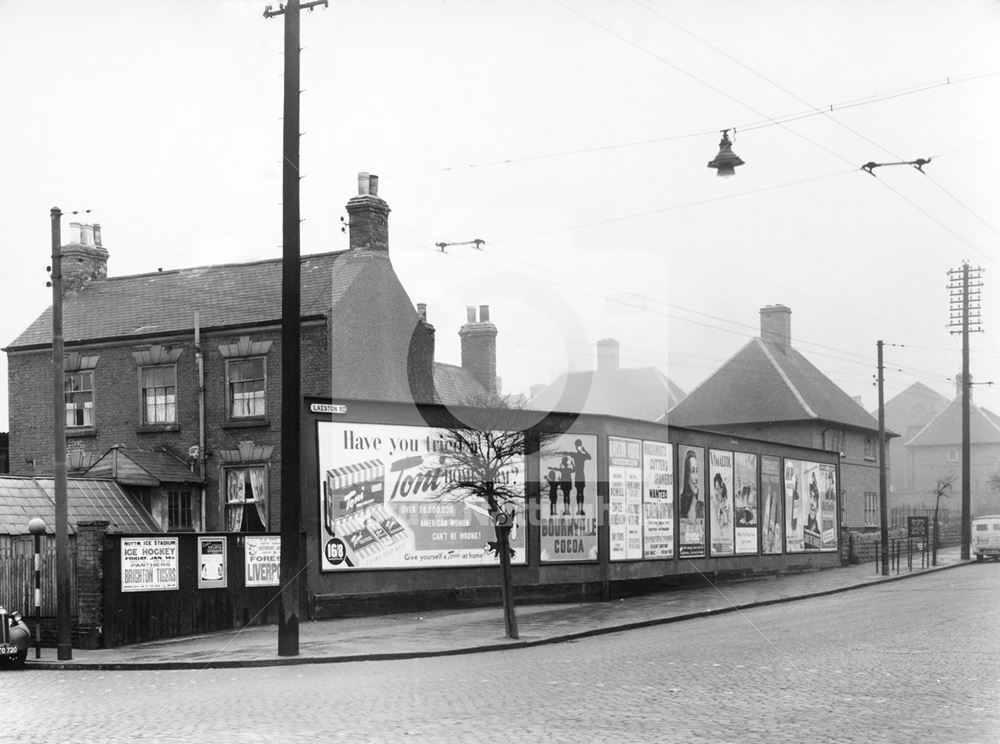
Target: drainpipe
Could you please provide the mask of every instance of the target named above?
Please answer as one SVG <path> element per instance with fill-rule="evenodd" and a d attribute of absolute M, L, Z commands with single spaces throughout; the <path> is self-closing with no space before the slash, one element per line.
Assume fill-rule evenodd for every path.
<path fill-rule="evenodd" d="M 195 353 L 198 377 L 198 402 L 199 422 L 198 455 L 197 459 L 198 465 L 198 475 L 202 479 L 200 505 L 200 517 L 201 531 L 206 531 L 206 505 L 205 464 L 206 456 L 205 445 L 205 387 L 204 362 L 200 338 L 200 326 L 199 311 L 195 309 L 194 318 L 194 335 Z"/>

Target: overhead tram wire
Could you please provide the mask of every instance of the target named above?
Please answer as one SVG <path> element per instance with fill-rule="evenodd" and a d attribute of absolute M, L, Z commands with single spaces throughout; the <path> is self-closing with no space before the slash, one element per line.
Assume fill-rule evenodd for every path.
<path fill-rule="evenodd" d="M 784 93 L 804 104 L 813 108 L 815 115 L 823 115 L 831 121 L 847 131 L 901 161 L 906 159 L 889 148 L 875 141 L 831 115 L 832 107 L 830 111 L 816 107 L 810 102 L 742 61 L 730 53 L 684 27 L 652 7 L 636 0 L 632 0 L 636 4 L 657 16 L 662 20 L 748 71 Z M 979 248 L 960 236 L 954 231 L 896 189 L 881 181 L 883 185 L 934 222 L 951 235 L 988 259 L 997 262 Z M 949 192 L 933 178 L 928 176 L 933 184 L 978 220 L 997 233 L 996 228 Z M 996 71 L 970 76 L 962 80 L 976 80 L 996 75 Z M 772 126 L 773 122 L 755 125 L 743 126 L 741 131 L 745 132 L 765 126 Z M 925 90 L 951 84 L 951 78 L 946 78 L 945 82 L 918 89 Z"/>

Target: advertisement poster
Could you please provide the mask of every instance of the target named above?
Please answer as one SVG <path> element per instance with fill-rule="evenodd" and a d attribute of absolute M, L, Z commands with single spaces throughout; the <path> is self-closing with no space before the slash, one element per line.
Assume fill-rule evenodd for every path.
<path fill-rule="evenodd" d="M 769 456 L 761 456 L 761 488 L 762 498 L 761 502 L 762 518 L 762 553 L 767 554 L 780 554 L 782 550 L 783 531 L 782 508 L 782 479 L 780 458 Z"/>
<path fill-rule="evenodd" d="M 820 465 L 822 489 L 821 523 L 822 543 L 822 550 L 836 550 L 838 546 L 838 512 L 836 467 L 832 465 Z"/>
<path fill-rule="evenodd" d="M 672 558 L 674 554 L 673 541 L 673 449 L 671 444 L 653 441 L 643 441 L 643 558 Z"/>
<path fill-rule="evenodd" d="M 733 453 L 728 451 L 709 450 L 711 489 L 710 529 L 711 539 L 711 556 L 733 555 L 734 551 L 734 519 L 732 494 L 733 490 Z"/>
<path fill-rule="evenodd" d="M 541 496 L 540 501 L 540 558 L 542 562 L 579 561 L 595 561 L 598 557 L 597 515 L 598 511 L 597 486 L 597 436 L 564 434 L 547 445 L 540 457 Z"/>
<path fill-rule="evenodd" d="M 611 560 L 642 559 L 642 455 L 641 442 L 637 440 L 609 437 L 609 474 L 611 503 L 609 521 L 611 532 Z"/>
<path fill-rule="evenodd" d="M 199 589 L 223 588 L 227 587 L 227 567 L 226 536 L 198 536 L 198 558 L 199 564 L 198 585 Z"/>
<path fill-rule="evenodd" d="M 178 590 L 179 586 L 178 557 L 178 537 L 129 538 L 123 537 L 120 544 L 121 556 L 121 591 L 125 592 Z"/>
<path fill-rule="evenodd" d="M 791 460 L 785 459 L 784 475 L 786 510 L 786 548 L 788 552 L 802 552 L 804 548 L 804 502 L 800 488 L 803 462 Z"/>
<path fill-rule="evenodd" d="M 486 545 L 496 540 L 496 532 L 486 501 L 469 493 L 449 490 L 448 484 L 463 479 L 455 453 L 456 443 L 447 431 L 424 427 L 319 421 L 317 427 L 321 492 L 318 499 L 321 537 L 321 571 L 357 568 L 395 568 L 415 566 L 494 565 L 500 561 Z M 515 523 L 510 535 L 514 563 L 525 562 L 524 531 L 524 460 L 522 455 L 500 474 L 505 486 L 520 493 L 520 503 L 515 506 Z"/>
<path fill-rule="evenodd" d="M 757 458 L 755 454 L 737 452 L 734 457 L 735 461 L 734 489 L 735 549 L 736 554 L 756 554 L 758 549 L 758 527 Z"/>
<path fill-rule="evenodd" d="M 280 553 L 281 541 L 280 536 L 246 535 L 244 540 L 245 587 L 276 586 L 280 585 Z"/>
<path fill-rule="evenodd" d="M 679 553 L 681 557 L 703 557 L 705 553 L 705 502 L 701 487 L 701 475 L 704 464 L 704 448 L 678 445 L 678 454 L 681 459 L 679 464 L 681 477 L 679 499 Z"/>
<path fill-rule="evenodd" d="M 804 516 L 803 529 L 803 546 L 805 550 L 822 550 L 821 515 L 821 508 L 819 472 L 820 467 L 817 463 L 802 462 L 802 478 L 801 493 L 805 494 L 805 499 L 803 505 Z"/>

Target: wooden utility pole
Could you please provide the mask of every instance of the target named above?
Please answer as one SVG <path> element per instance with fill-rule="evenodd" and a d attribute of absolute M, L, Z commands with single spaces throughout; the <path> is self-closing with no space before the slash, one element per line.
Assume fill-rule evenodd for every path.
<path fill-rule="evenodd" d="M 71 589 L 69 549 L 65 424 L 65 403 L 62 264 L 61 243 L 61 211 L 57 206 L 50 209 L 52 254 L 50 281 L 53 293 L 52 326 L 54 465 L 55 526 L 56 538 L 57 656 L 58 660 L 72 660 L 70 601 Z"/>
<path fill-rule="evenodd" d="M 283 198 L 283 229 L 281 363 L 281 473 L 280 530 L 281 540 L 278 641 L 278 653 L 282 656 L 294 656 L 299 654 L 299 614 L 304 563 L 301 548 L 301 482 L 300 473 L 301 379 L 300 300 L 299 111 L 300 10 L 328 4 L 328 0 L 301 3 L 297 0 L 290 1 L 275 11 L 268 5 L 264 12 L 265 19 L 284 14 L 284 97 L 282 186 Z"/>
<path fill-rule="evenodd" d="M 962 406 L 961 543 L 961 560 L 968 560 L 971 556 L 971 462 L 970 417 L 971 382 L 969 366 L 969 332 L 981 332 L 980 319 L 979 289 L 982 269 L 978 267 L 972 270 L 966 260 L 960 269 L 949 270 L 950 310 L 950 327 L 959 329 L 951 331 L 952 335 L 962 333 L 962 375 L 961 384 Z"/>
<path fill-rule="evenodd" d="M 877 357 L 878 421 L 879 432 L 878 437 L 880 522 L 880 537 L 882 544 L 882 575 L 889 576 L 888 514 L 885 450 L 884 384 L 883 341 L 877 340 Z"/>

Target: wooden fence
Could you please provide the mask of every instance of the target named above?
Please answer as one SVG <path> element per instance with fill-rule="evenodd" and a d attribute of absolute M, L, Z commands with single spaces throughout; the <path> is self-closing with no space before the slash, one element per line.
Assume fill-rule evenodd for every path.
<path fill-rule="evenodd" d="M 27 617 L 33 617 L 35 612 L 34 585 L 34 541 L 32 535 L 0 535 L 0 605 L 11 611 L 18 610 Z M 41 538 L 41 613 L 44 618 L 57 616 L 56 581 L 56 559 L 55 536 L 46 535 Z M 71 614 L 76 614 L 77 596 L 75 535 L 69 535 L 70 553 Z"/>

